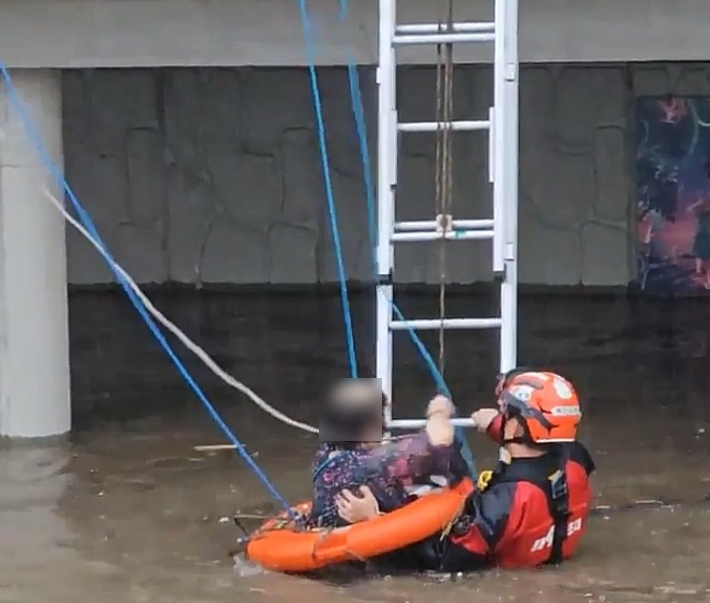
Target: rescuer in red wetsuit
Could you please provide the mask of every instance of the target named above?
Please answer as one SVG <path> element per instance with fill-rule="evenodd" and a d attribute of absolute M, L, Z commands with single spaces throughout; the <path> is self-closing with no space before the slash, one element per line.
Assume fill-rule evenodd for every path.
<path fill-rule="evenodd" d="M 468 571 L 492 567 L 511 568 L 528 568 L 550 563 L 558 563 L 573 555 L 585 530 L 591 495 L 589 477 L 595 468 L 587 448 L 575 440 L 581 416 L 578 397 L 570 382 L 553 373 L 518 370 L 501 377 L 498 389 L 499 409 L 481 409 L 472 415 L 477 426 L 503 447 L 510 459 L 500 462 L 487 481 L 469 495 L 462 513 L 444 534 L 420 545 L 420 568 L 448 571 Z M 366 519 L 378 511 L 371 497 L 341 503 L 340 515 L 351 522 Z"/>

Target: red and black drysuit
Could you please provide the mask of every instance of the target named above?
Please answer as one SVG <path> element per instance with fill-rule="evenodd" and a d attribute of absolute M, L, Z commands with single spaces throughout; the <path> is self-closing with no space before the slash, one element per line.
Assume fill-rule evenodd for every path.
<path fill-rule="evenodd" d="M 465 510 L 444 539 L 437 537 L 418 546 L 418 565 L 449 572 L 469 571 L 493 567 L 508 568 L 530 568 L 549 563 L 559 563 L 574 553 L 585 530 L 591 497 L 589 478 L 595 467 L 588 450 L 579 442 L 550 444 L 550 451 L 543 456 L 532 458 L 515 458 L 509 464 L 499 463 L 485 489 L 472 492 L 467 499 Z M 502 428 L 504 419 L 502 415 L 494 420 L 488 430 L 489 437 L 502 444 Z"/>

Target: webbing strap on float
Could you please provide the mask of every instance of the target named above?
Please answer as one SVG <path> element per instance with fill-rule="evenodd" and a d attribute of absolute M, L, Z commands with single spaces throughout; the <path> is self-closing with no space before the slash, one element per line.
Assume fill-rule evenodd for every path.
<path fill-rule="evenodd" d="M 89 215 L 73 191 L 60 168 L 53 163 L 47 149 L 14 85 L 9 71 L 5 64 L 0 61 L 0 74 L 7 90 L 7 96 L 12 109 L 16 111 L 31 144 L 40 160 L 47 169 L 58 188 L 63 191 L 66 197 L 70 202 L 80 222 L 89 233 L 101 251 L 102 256 L 106 261 L 109 268 L 143 321 L 184 380 L 193 391 L 211 418 L 271 495 L 290 512 L 290 506 L 249 454 L 244 446 L 228 426 L 179 358 L 148 311 L 145 304 L 132 289 L 107 248 Z"/>

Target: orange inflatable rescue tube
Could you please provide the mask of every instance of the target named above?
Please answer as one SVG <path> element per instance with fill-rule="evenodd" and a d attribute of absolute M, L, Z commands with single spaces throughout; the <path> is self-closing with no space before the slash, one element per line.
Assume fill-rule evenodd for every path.
<path fill-rule="evenodd" d="M 369 559 L 412 545 L 434 535 L 446 527 L 461 511 L 465 498 L 475 487 L 467 478 L 454 487 L 440 490 L 425 495 L 402 508 L 367 521 L 340 528 L 307 530 L 297 528 L 285 512 L 263 524 L 251 537 L 246 548 L 246 555 L 252 561 L 271 571 L 296 573 L 305 572 L 344 562 Z M 310 511 L 311 503 L 305 502 L 291 509 L 301 515 Z"/>

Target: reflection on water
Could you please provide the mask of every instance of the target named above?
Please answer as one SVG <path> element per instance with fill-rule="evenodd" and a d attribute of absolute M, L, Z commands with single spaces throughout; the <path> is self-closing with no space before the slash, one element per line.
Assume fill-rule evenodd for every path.
<path fill-rule="evenodd" d="M 418 602 L 446 596 L 447 600 L 571 602 L 706 601 L 710 595 L 710 509 L 705 501 L 709 479 L 707 343 L 710 308 L 698 302 L 679 305 L 604 300 L 530 299 L 521 304 L 521 355 L 523 362 L 550 365 L 573 378 L 587 401 L 583 436 L 598 460 L 597 505 L 621 505 L 641 499 L 662 499 L 671 505 L 599 512 L 591 519 L 589 532 L 578 558 L 563 567 L 516 573 L 491 572 L 454 581 L 432 577 L 378 578 L 338 586 L 269 574 L 236 580 L 227 554 L 239 534 L 226 517 L 237 509 L 251 514 L 270 505 L 267 494 L 231 452 L 197 453 L 192 446 L 223 440 L 123 301 L 112 294 L 80 294 L 72 299 L 72 362 L 77 431 L 69 444 L 43 447 L 10 444 L 0 448 L 0 556 L 0 601 L 73 603 L 98 600 L 107 602 L 338 601 Z M 346 373 L 346 362 L 338 302 L 334 297 L 200 295 L 184 293 L 160 296 L 157 303 L 224 366 L 280 408 L 302 420 L 315 421 L 315 397 L 325 379 Z M 195 374 L 264 469 L 286 496 L 295 500 L 309 495 L 309 461 L 315 438 L 274 422 L 200 368 Z M 447 377 L 462 410 L 489 404 L 495 365 L 494 334 L 454 333 L 448 340 Z M 401 416 L 416 416 L 431 393 L 433 385 L 404 335 L 397 344 L 396 409 Z M 368 298 L 354 302 L 360 346 L 369 345 L 372 321 Z M 402 301 L 407 315 L 436 315 L 436 297 L 412 296 Z M 486 303 L 474 297 L 458 297 L 449 302 L 452 313 L 486 315 Z M 495 459 L 495 447 L 472 434 L 472 443 L 484 466 Z"/>

